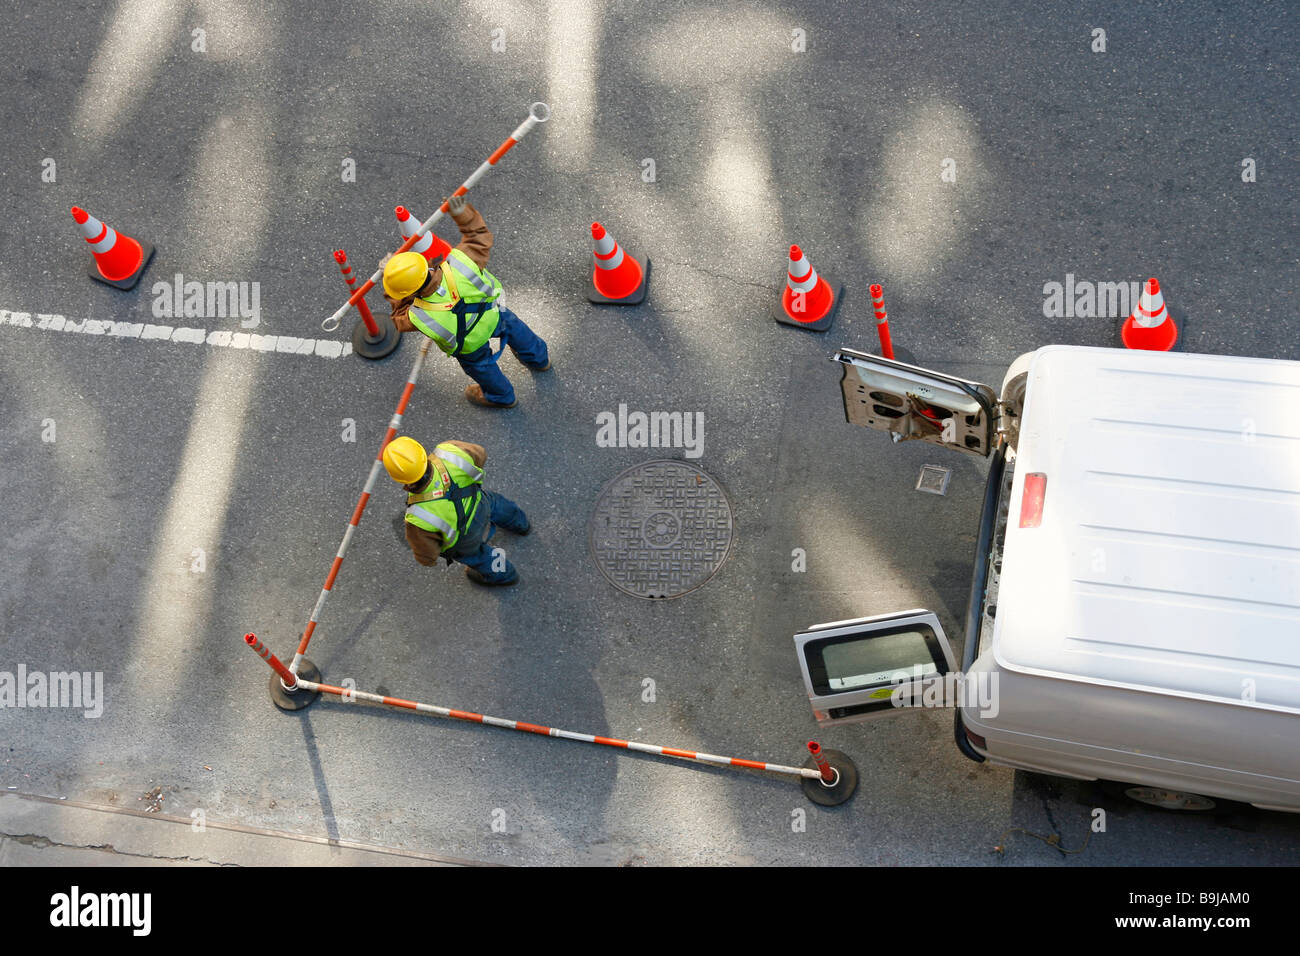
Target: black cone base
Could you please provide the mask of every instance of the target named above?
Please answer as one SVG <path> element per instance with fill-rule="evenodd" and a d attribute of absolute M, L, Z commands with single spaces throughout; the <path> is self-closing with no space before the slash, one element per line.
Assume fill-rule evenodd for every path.
<path fill-rule="evenodd" d="M 271 678 L 269 688 L 272 701 L 279 709 L 286 711 L 295 711 L 303 709 L 316 701 L 320 695 L 320 691 L 308 691 L 301 688 L 294 692 L 286 691 L 279 675 L 273 672 Z M 304 658 L 300 663 L 298 674 L 300 678 L 317 683 L 321 682 L 321 671 L 308 659 Z"/>
<path fill-rule="evenodd" d="M 786 314 L 783 304 L 784 294 L 782 292 L 775 307 L 774 318 L 779 323 L 809 331 L 824 332 L 830 328 L 841 303 L 843 294 L 843 284 L 839 282 L 830 282 L 832 293 L 832 305 L 825 315 L 816 321 L 806 322 L 797 321 Z"/>
<path fill-rule="evenodd" d="M 396 350 L 400 344 L 401 336 L 391 318 L 382 314 L 373 317 L 380 333 L 378 338 L 372 338 L 363 320 L 359 320 L 353 328 L 352 337 L 353 352 L 364 358 L 374 360 L 384 358 Z"/>
<path fill-rule="evenodd" d="M 813 802 L 822 806 L 833 806 L 841 804 L 850 799 L 858 786 L 858 773 L 855 766 L 845 753 L 831 749 L 823 749 L 821 753 L 823 757 L 839 774 L 835 785 L 827 786 L 819 779 L 801 778 L 801 786 L 806 796 Z M 817 763 L 810 757 L 803 766 L 812 769 L 817 769 Z"/>
<path fill-rule="evenodd" d="M 142 257 L 140 265 L 136 271 L 127 277 L 118 280 L 108 279 L 99 272 L 98 266 L 92 255 L 92 257 L 88 270 L 90 277 L 102 283 L 121 290 L 130 290 L 137 284 L 155 252 L 155 247 L 146 240 L 136 240 L 142 250 Z M 122 236 L 119 232 L 119 242 Z"/>
<path fill-rule="evenodd" d="M 651 272 L 651 262 L 648 258 L 643 261 L 637 260 L 642 266 L 643 277 L 640 286 L 625 298 L 615 299 L 604 296 L 596 289 L 593 282 L 587 293 L 588 301 L 594 304 L 602 305 L 635 306 L 639 305 L 646 299 Z M 628 255 L 625 249 L 623 254 Z"/>

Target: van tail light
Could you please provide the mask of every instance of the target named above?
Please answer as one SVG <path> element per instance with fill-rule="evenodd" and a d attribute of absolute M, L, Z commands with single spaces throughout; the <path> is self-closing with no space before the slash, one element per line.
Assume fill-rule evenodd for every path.
<path fill-rule="evenodd" d="M 987 743 L 985 738 L 972 732 L 967 728 L 965 731 L 967 738 L 972 745 L 980 750 L 987 751 Z"/>
<path fill-rule="evenodd" d="M 1025 476 L 1023 488 L 1022 501 L 1019 524 L 1019 528 L 1035 528 L 1040 526 L 1044 507 L 1046 478 L 1045 473 L 1030 473 Z"/>

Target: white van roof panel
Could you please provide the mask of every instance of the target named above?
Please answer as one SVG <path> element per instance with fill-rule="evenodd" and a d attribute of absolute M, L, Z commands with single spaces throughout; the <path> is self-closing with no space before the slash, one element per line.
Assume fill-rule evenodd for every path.
<path fill-rule="evenodd" d="M 1004 551 L 993 648 L 998 664 L 1014 670 L 1300 713 L 1300 362 L 1052 345 L 1037 352 L 1029 372 Z M 1047 474 L 1042 524 L 1036 528 L 1018 528 L 1025 474 Z"/>

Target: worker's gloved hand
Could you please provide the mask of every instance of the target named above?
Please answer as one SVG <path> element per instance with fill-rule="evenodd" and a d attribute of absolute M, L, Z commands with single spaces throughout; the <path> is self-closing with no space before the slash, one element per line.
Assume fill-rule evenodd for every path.
<path fill-rule="evenodd" d="M 463 212 L 466 206 L 466 201 L 463 195 L 459 196 L 452 196 L 446 200 L 449 211 L 453 217 L 458 215 Z"/>

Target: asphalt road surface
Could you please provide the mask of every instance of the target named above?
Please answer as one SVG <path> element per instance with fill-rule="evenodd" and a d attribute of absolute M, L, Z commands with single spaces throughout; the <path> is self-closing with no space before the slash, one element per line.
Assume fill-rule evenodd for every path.
<path fill-rule="evenodd" d="M 1092 787 L 973 765 L 952 746 L 950 712 L 913 713 L 818 734 L 803 692 L 790 635 L 815 622 L 928 606 L 959 643 L 985 465 L 846 425 L 830 354 L 837 345 L 876 348 L 867 285 L 884 283 L 895 342 L 927 365 L 995 384 L 1016 355 L 1048 343 L 1116 345 L 1118 317 L 1046 317 L 1044 284 L 1160 279 L 1189 351 L 1297 359 L 1297 19 L 1284 3 L 874 4 L 484 2 L 328 4 L 127 1 L 103 5 L 26 4 L 6 18 L 0 148 L 0 449 L 5 537 L 0 549 L 0 669 L 102 671 L 106 701 L 97 719 L 69 709 L 0 710 L 0 785 L 22 792 L 187 817 L 506 864 L 1298 864 L 1300 818 L 1245 809 L 1189 817 L 1124 804 Z M 314 603 L 416 353 L 414 339 L 380 364 L 337 353 L 350 328 L 319 330 L 346 292 L 330 253 L 342 246 L 363 275 L 397 243 L 395 204 L 427 215 L 517 126 L 535 100 L 554 110 L 470 195 L 497 235 L 491 263 L 511 307 L 550 343 L 555 370 L 535 377 L 504 355 L 520 404 L 504 413 L 467 405 L 460 368 L 434 351 L 413 395 L 403 431 L 425 441 L 459 438 L 487 446 L 489 483 L 528 510 L 534 534 L 504 541 L 523 583 L 502 593 L 474 588 L 459 571 L 418 567 L 398 536 L 402 493 L 382 475 L 310 649 L 330 682 L 589 733 L 783 763 L 801 763 L 808 738 L 850 754 L 863 774 L 859 794 L 837 810 L 815 808 L 788 779 L 700 766 L 329 700 L 288 716 L 270 706 L 267 669 L 240 641 L 251 630 L 288 658 Z M 705 586 L 672 601 L 646 601 L 614 590 L 591 561 L 585 529 L 600 489 L 624 468 L 685 450 L 597 447 L 596 418 L 619 408 L 704 414 L 703 469 L 726 489 L 736 529 L 727 562 Z M 812 335 L 771 321 L 791 241 L 847 292 L 831 332 Z M 590 222 L 655 264 L 648 304 L 631 311 L 589 306 Z M 158 249 L 141 285 L 126 293 L 91 282 L 72 204 Z M 159 317 L 176 275 L 193 281 L 258 284 L 256 316 Z M 1011 827 L 1082 845 L 1095 806 L 1109 808 L 1109 827 L 1070 856 Z M 946 497 L 915 492 L 919 467 L 931 461 L 954 469 Z M 129 334 L 147 324 L 204 329 L 197 342 Z M 205 333 L 263 335 L 239 349 Z"/>

